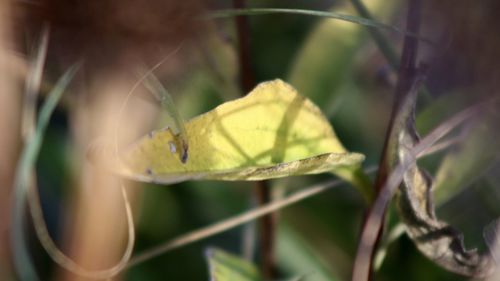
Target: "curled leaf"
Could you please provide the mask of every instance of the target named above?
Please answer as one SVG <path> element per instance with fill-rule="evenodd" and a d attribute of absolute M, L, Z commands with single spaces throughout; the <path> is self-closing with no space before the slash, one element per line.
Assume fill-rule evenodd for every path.
<path fill-rule="evenodd" d="M 408 236 L 413 240 L 419 250 L 430 259 L 447 270 L 463 275 L 475 277 L 483 277 L 491 275 L 495 271 L 496 265 L 490 253 L 480 253 L 475 249 L 469 250 L 465 248 L 463 234 L 447 223 L 437 218 L 435 213 L 434 200 L 432 191 L 434 184 L 432 178 L 413 161 L 404 175 L 402 185 L 397 196 L 397 203 L 400 210 L 401 217 L 406 227 Z M 404 163 L 411 154 L 411 149 L 417 145 L 420 140 L 414 125 L 413 113 L 408 116 L 406 124 L 399 133 L 397 148 L 398 162 Z M 410 107 L 414 111 L 414 101 Z"/>

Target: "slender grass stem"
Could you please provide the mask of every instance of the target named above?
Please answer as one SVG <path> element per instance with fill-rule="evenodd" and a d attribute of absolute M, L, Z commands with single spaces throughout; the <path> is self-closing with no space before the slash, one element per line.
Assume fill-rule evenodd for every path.
<path fill-rule="evenodd" d="M 332 189 L 345 182 L 342 180 L 332 180 L 306 187 L 303 189 L 281 199 L 275 200 L 263 205 L 240 214 L 199 229 L 189 232 L 178 237 L 147 250 L 132 257 L 126 268 L 132 267 L 165 253 L 182 247 L 199 241 L 249 222 L 272 213 L 299 202 Z M 445 148 L 443 144 L 451 145 L 454 143 L 445 140 L 419 153 L 418 158 L 430 155 L 427 151 L 437 152 L 436 146 L 441 150 Z M 376 171 L 378 167 L 374 166 L 364 170 L 365 173 L 369 174 Z M 453 126 L 459 125 L 453 122 Z M 463 117 L 463 113 L 460 115 Z"/>
<path fill-rule="evenodd" d="M 408 30 L 404 30 L 397 27 L 379 22 L 368 18 L 352 15 L 344 14 L 333 12 L 312 10 L 296 9 L 274 8 L 241 8 L 237 9 L 230 9 L 213 11 L 208 14 L 207 18 L 211 19 L 236 17 L 241 16 L 250 16 L 274 14 L 288 14 L 312 16 L 340 20 L 364 26 L 387 30 L 393 32 L 409 37 L 413 37 L 432 46 L 436 45 L 435 43 L 427 38 L 423 38 Z"/>
<path fill-rule="evenodd" d="M 47 99 L 43 105 L 38 116 L 38 121 L 33 135 L 26 140 L 16 172 L 14 187 L 14 207 L 12 215 L 13 228 L 11 234 L 11 240 L 13 244 L 14 254 L 14 263 L 21 280 L 38 280 L 37 274 L 31 261 L 25 239 L 25 228 L 24 224 L 25 210 L 25 204 L 29 187 L 31 182 L 31 175 L 42 144 L 44 134 L 52 114 L 55 109 L 57 104 L 72 78 L 78 69 L 78 65 L 72 67 L 63 75 L 49 94 Z"/>

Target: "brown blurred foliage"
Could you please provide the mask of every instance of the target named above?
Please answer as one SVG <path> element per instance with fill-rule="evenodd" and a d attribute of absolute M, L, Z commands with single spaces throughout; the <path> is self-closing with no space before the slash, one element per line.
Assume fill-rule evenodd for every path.
<path fill-rule="evenodd" d="M 53 81 L 76 62 L 83 61 L 83 65 L 64 97 L 73 101 L 62 106 L 70 125 L 71 159 L 75 166 L 75 174 L 70 186 L 63 187 L 72 191 L 71 207 L 65 212 L 66 220 L 63 243 L 64 252 L 78 263 L 89 269 L 103 269 L 116 263 L 122 255 L 126 237 L 124 204 L 120 194 L 121 183 L 107 172 L 94 168 L 84 157 L 89 144 L 99 137 L 112 138 L 117 124 L 128 124 L 120 129 L 118 140 L 131 141 L 149 127 L 158 109 L 134 100 L 126 109 L 126 113 L 119 115 L 125 97 L 137 79 L 137 71 L 157 63 L 181 45 L 185 51 L 172 56 L 156 74 L 174 76 L 186 69 L 184 61 L 188 56 L 189 46 L 202 40 L 204 22 L 200 20 L 203 10 L 203 2 L 198 0 L 169 1 L 153 0 L 105 0 L 101 1 L 55 0 L 6 2 L 0 6 L 0 43 L 0 79 L 8 79 L 8 83 L 1 83 L 0 94 L 1 106 L 10 110 L 2 110 L 1 126 L 0 149 L 4 149 L 9 153 L 3 153 L 6 163 L 0 163 L 1 205 L 0 237 L 0 279 L 9 275 L 10 269 L 2 266 L 8 264 L 8 204 L 2 201 L 8 202 L 19 142 L 19 125 L 16 121 L 20 119 L 22 90 L 13 78 L 12 65 L 16 59 L 27 63 L 37 46 L 37 41 L 43 26 L 48 25 L 50 29 L 48 52 L 43 80 L 47 84 L 43 92 L 52 87 Z M 61 270 L 57 275 L 58 280 L 87 280 Z M 140 192 L 131 192 L 132 202 Z M 26 75 L 19 80 L 26 80 Z"/>
<path fill-rule="evenodd" d="M 33 32 L 38 32 L 39 26 L 44 23 L 49 23 L 52 31 L 51 40 L 51 53 L 56 55 L 64 63 L 71 63 L 83 57 L 94 69 L 106 68 L 115 63 L 121 64 L 132 59 L 138 59 L 147 63 L 156 63 L 169 51 L 183 41 L 190 40 L 200 34 L 203 26 L 200 16 L 203 10 L 202 2 L 198 0 L 168 1 L 156 0 L 109 0 L 95 1 L 69 0 L 43 0 L 23 3 L 25 14 L 24 18 L 28 28 Z"/>
<path fill-rule="evenodd" d="M 480 86 L 481 90 L 477 95 L 488 94 L 497 90 L 499 85 L 500 69 L 497 60 L 500 56 L 500 37 L 498 31 L 500 27 L 500 2 L 495 0 L 485 0 L 481 1 L 467 0 L 458 1 L 450 0 L 443 0 L 439 1 L 425 1 L 424 25 L 428 29 L 441 30 L 440 40 L 437 52 L 438 60 L 437 65 L 442 64 L 437 72 L 446 72 L 441 74 L 436 73 L 436 76 L 467 87 L 471 86 L 475 87 Z"/>

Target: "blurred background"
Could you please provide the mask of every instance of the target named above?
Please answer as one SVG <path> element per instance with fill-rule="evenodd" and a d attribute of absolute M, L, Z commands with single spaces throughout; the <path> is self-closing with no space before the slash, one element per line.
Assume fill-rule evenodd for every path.
<path fill-rule="evenodd" d="M 125 209 L 117 178 L 90 162 L 86 156 L 89 146 L 99 139 L 112 138 L 117 131 L 119 144 L 123 147 L 150 131 L 168 124 L 168 114 L 162 111 L 158 102 L 141 86 L 128 98 L 141 70 L 148 69 L 165 60 L 154 72 L 173 97 L 178 110 L 185 121 L 245 93 L 240 88 L 241 68 L 238 61 L 238 39 L 234 17 L 207 19 L 206 14 L 214 10 L 233 8 L 237 1 L 208 1 L 114 0 L 92 1 L 64 0 L 14 1 L 0 2 L 0 280 L 18 280 L 14 271 L 9 235 L 11 227 L 12 189 L 19 154 L 24 145 L 23 134 L 26 103 L 30 101 L 24 94 L 27 77 L 45 27 L 49 29 L 47 54 L 39 95 L 30 100 L 40 106 L 62 73 L 81 60 L 83 64 L 56 109 L 46 133 L 36 165 L 36 181 L 48 230 L 62 251 L 86 268 L 95 270 L 113 266 L 121 258 L 127 239 Z M 380 51 L 367 28 L 353 23 L 302 15 L 273 14 L 248 16 L 248 28 L 244 35 L 248 45 L 251 72 L 255 83 L 280 78 L 290 83 L 320 106 L 346 148 L 366 155 L 365 168 L 377 164 L 382 150 L 397 76 L 393 66 Z M 429 70 L 425 84 L 427 90 L 418 98 L 417 126 L 422 136 L 461 109 L 498 94 L 500 39 L 498 34 L 500 1 L 423 1 L 422 36 L 431 39 L 435 45 L 421 43 L 420 60 Z M 279 211 L 275 247 L 278 276 L 282 279 L 305 275 L 304 280 L 349 280 L 366 205 L 356 188 L 346 184 Z M 500 214 L 498 115 L 493 112 L 472 120 L 454 134 L 460 141 L 448 148 L 419 161 L 436 178 L 435 195 L 438 216 L 464 232 L 466 247 L 486 250 L 481 229 Z M 251 182 L 196 181 L 164 186 L 126 181 L 125 186 L 131 198 L 137 237 L 134 254 L 186 233 L 255 207 Z M 255 224 L 251 223 L 191 244 L 131 267 L 112 280 L 210 280 L 205 251 L 212 246 L 259 261 Z M 406 235 L 400 235 L 384 248 L 385 258 L 376 267 L 375 280 L 464 280 L 469 279 L 445 271 L 421 255 Z M 27 215 L 26 222 L 30 254 L 41 280 L 87 280 L 63 269 L 53 262 L 42 248 Z M 246 7 L 266 7 L 317 10 L 359 15 L 351 0 L 280 1 L 243 1 Z M 407 1 L 364 0 L 364 4 L 378 21 L 403 28 Z M 275 197 L 330 179 L 332 175 L 314 175 L 269 181 Z M 398 33 L 379 30 L 398 59 L 403 37 Z M 393 207 L 389 213 L 387 233 L 399 222 Z"/>

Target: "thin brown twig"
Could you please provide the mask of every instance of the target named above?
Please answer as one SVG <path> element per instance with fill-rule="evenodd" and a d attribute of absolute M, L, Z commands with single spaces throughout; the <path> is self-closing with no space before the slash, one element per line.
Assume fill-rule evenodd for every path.
<path fill-rule="evenodd" d="M 285 207 L 317 194 L 323 192 L 339 185 L 344 182 L 341 180 L 331 180 L 326 182 L 314 185 L 287 197 L 261 206 L 243 213 L 221 221 L 203 228 L 195 230 L 158 246 L 144 252 L 132 258 L 127 266 L 129 268 L 171 250 L 176 249 L 200 240 L 228 230 L 261 217 L 272 213 Z"/>
<path fill-rule="evenodd" d="M 240 69 L 240 73 L 239 78 L 241 87 L 244 92 L 245 93 L 249 91 L 254 87 L 255 83 L 254 77 L 251 65 L 250 44 L 249 28 L 247 18 L 248 17 L 242 16 L 235 17 L 237 35 L 238 45 L 238 60 Z M 236 9 L 240 9 L 245 7 L 245 0 L 233 0 L 233 7 Z"/>
<path fill-rule="evenodd" d="M 332 180 L 313 185 L 296 192 L 284 198 L 276 200 L 264 205 L 205 227 L 189 232 L 169 241 L 145 251 L 131 258 L 126 268 L 132 267 L 153 258 L 172 250 L 176 249 L 212 236 L 228 230 L 274 212 L 331 189 L 344 182 L 341 180 Z M 377 170 L 376 166 L 365 169 L 365 173 L 372 173 Z M 429 155 L 425 149 L 422 153 L 418 154 L 418 158 Z M 429 148 L 429 150 L 436 151 L 435 146 L 444 147 L 439 143 Z M 450 145 L 453 143 L 445 141 Z"/>
<path fill-rule="evenodd" d="M 248 22 L 246 16 L 238 16 L 235 18 L 238 41 L 238 58 L 240 70 L 240 85 L 243 93 L 248 93 L 254 87 L 255 83 L 254 77 L 251 65 L 250 44 L 250 39 Z M 273 279 L 274 275 L 275 263 L 274 247 L 276 218 L 275 213 L 262 218 L 259 223 L 259 234 L 261 265 L 261 272 L 264 279 Z M 258 205 L 261 206 L 271 201 L 271 189 L 267 181 L 260 181 L 255 183 L 254 192 Z M 240 9 L 245 8 L 245 0 L 233 0 L 233 8 Z"/>
<path fill-rule="evenodd" d="M 259 236 L 261 256 L 261 272 L 263 277 L 267 280 L 272 279 L 275 274 L 275 266 L 276 262 L 274 252 L 275 237 L 276 227 L 275 227 L 277 218 L 276 213 L 271 213 L 270 215 L 263 217 L 260 221 L 259 230 Z M 263 206 L 268 203 L 272 201 L 271 194 L 271 189 L 268 181 L 259 181 L 255 183 L 255 188 L 259 201 L 259 206 Z"/>
<path fill-rule="evenodd" d="M 418 78 L 417 62 L 418 48 L 418 39 L 409 36 L 405 36 L 402 54 L 398 72 L 398 79 L 394 95 L 394 100 L 391 115 L 389 121 L 378 171 L 374 186 L 375 192 L 379 193 L 381 189 L 386 183 L 394 165 L 397 153 L 396 151 L 399 134 L 404 128 L 409 117 L 413 112 L 415 95 L 418 91 L 412 91 Z M 418 35 L 420 23 L 420 0 L 410 0 L 407 13 L 407 31 Z M 373 261 L 375 257 L 375 250 L 370 253 L 370 266 L 369 275 L 365 280 L 371 280 Z M 383 230 L 383 223 L 376 231 L 377 238 L 374 247 L 376 248 L 380 240 Z M 355 275 L 356 267 L 353 267 L 353 279 Z M 367 227 L 366 220 L 363 226 L 363 231 Z"/>
<path fill-rule="evenodd" d="M 398 72 L 398 80 L 394 95 L 394 100 L 390 119 L 388 124 L 382 156 L 379 167 L 380 167 L 375 183 L 375 187 L 377 191 L 384 185 L 393 164 L 395 155 L 393 151 L 397 141 L 397 135 L 401 129 L 405 124 L 402 120 L 409 112 L 407 107 L 412 105 L 405 104 L 415 81 L 417 72 L 416 67 L 416 62 L 418 50 L 418 41 L 413 38 L 406 36 L 403 47 L 403 51 L 401 57 L 401 61 Z M 407 29 L 412 32 L 418 33 L 420 18 L 419 12 L 420 8 L 420 0 L 410 0 L 408 7 L 407 25 Z"/>

